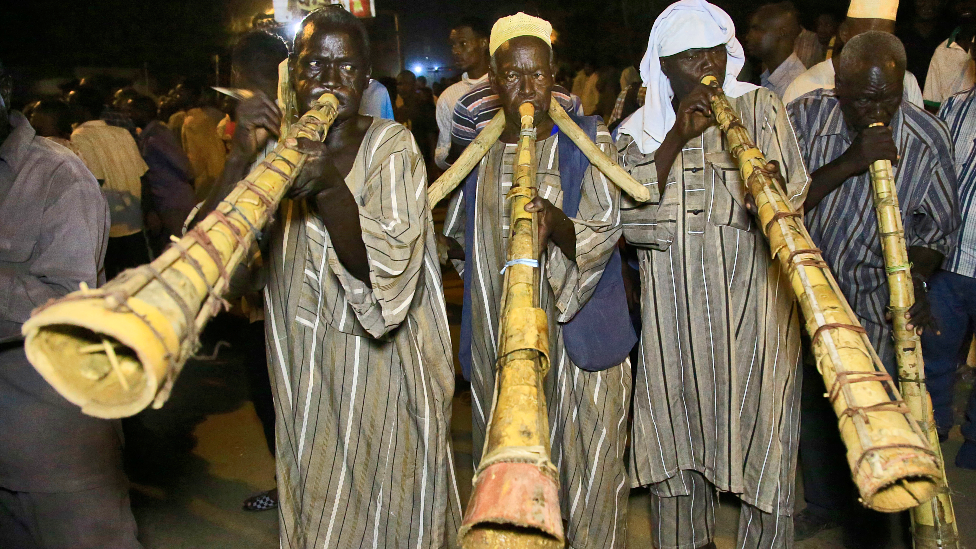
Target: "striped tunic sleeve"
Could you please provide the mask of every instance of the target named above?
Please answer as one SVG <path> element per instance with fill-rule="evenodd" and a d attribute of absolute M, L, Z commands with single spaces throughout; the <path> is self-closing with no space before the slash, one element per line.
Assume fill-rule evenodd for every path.
<path fill-rule="evenodd" d="M 461 187 L 455 192 L 450 201 L 448 206 L 447 215 L 444 222 L 443 234 L 447 237 L 453 239 L 460 244 L 463 249 L 465 245 L 466 204 L 465 200 L 464 185 L 462 181 Z M 465 260 L 452 260 L 453 265 L 457 271 L 458 275 L 463 277 L 464 273 Z M 478 165 L 473 169 L 478 170 Z"/>
<path fill-rule="evenodd" d="M 914 221 L 906 228 L 906 245 L 910 247 L 915 246 L 928 248 L 937 251 L 947 257 L 951 256 L 957 245 L 960 216 L 958 201 L 958 185 L 954 163 L 954 156 L 947 128 L 941 123 L 931 123 L 929 129 L 931 134 L 938 135 L 936 142 L 949 146 L 933 147 L 928 164 L 922 172 L 930 177 L 930 183 L 918 208 L 905 214 L 913 215 Z M 940 122 L 935 119 L 930 122 Z"/>
<path fill-rule="evenodd" d="M 569 260 L 555 244 L 549 242 L 546 266 L 546 274 L 556 297 L 556 306 L 559 311 L 558 322 L 568 322 L 589 298 L 602 276 L 604 268 L 621 235 L 619 207 L 620 191 L 592 164 L 583 176 L 580 204 L 574 223 L 576 238 L 576 262 Z M 599 124 L 595 141 L 604 153 L 611 154 L 612 144 L 609 132 L 604 125 Z"/>
<path fill-rule="evenodd" d="M 391 124 L 385 132 L 379 132 L 365 151 L 366 176 L 364 186 L 357 198 L 363 240 L 367 250 L 371 288 L 350 274 L 341 263 L 332 249 L 328 252 L 329 263 L 345 291 L 346 298 L 363 327 L 374 337 L 380 337 L 396 327 L 404 320 L 414 299 L 423 264 L 426 220 L 426 182 L 425 167 L 414 140 L 405 128 Z"/>
<path fill-rule="evenodd" d="M 761 90 L 756 95 L 756 107 L 753 112 L 757 115 L 762 115 L 762 120 L 758 116 L 754 119 L 751 134 L 756 139 L 757 145 L 769 161 L 777 161 L 780 165 L 780 170 L 785 180 L 787 197 L 798 211 L 802 206 L 808 191 L 810 179 L 804 164 L 795 132 L 790 122 L 787 111 L 779 97 L 770 92 L 765 93 Z"/>
<path fill-rule="evenodd" d="M 670 246 L 674 238 L 680 195 L 680 185 L 676 185 L 676 178 L 681 172 L 671 168 L 663 195 L 659 191 L 657 169 L 653 154 L 643 156 L 631 136 L 622 134 L 617 138 L 618 163 L 649 191 L 650 199 L 644 203 L 639 203 L 626 195 L 622 195 L 620 209 L 623 234 L 628 243 L 641 247 L 663 251 Z"/>

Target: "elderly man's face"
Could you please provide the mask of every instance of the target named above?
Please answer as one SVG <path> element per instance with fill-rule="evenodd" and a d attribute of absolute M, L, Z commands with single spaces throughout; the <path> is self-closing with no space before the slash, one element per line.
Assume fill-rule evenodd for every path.
<path fill-rule="evenodd" d="M 494 91 L 500 96 L 506 116 L 509 120 L 519 120 L 518 110 L 520 105 L 527 102 L 535 107 L 537 124 L 542 113 L 547 113 L 550 105 L 555 70 L 551 63 L 551 49 L 544 41 L 536 37 L 521 36 L 512 39 L 501 45 L 495 52 L 493 65 L 491 69 L 491 84 Z"/>
<path fill-rule="evenodd" d="M 710 48 L 694 48 L 669 56 L 660 58 L 662 71 L 668 78 L 676 97 L 680 100 L 698 86 L 704 77 L 710 75 L 717 78 L 720 86 L 724 85 L 728 53 L 725 45 L 723 44 Z"/>
<path fill-rule="evenodd" d="M 300 112 L 310 111 L 313 102 L 324 93 L 330 93 L 336 96 L 339 103 L 337 119 L 342 120 L 358 115 L 362 94 L 368 83 L 370 69 L 362 43 L 350 30 L 339 28 L 315 28 L 313 24 L 303 30 L 308 38 L 303 41 L 301 50 L 297 54 L 292 62 L 291 70 L 294 77 L 294 86 Z"/>
<path fill-rule="evenodd" d="M 837 74 L 836 91 L 846 123 L 857 133 L 877 122 L 888 126 L 902 103 L 904 70 L 898 70 L 893 62 L 884 66 L 863 66 L 858 70 L 852 70 L 850 74 Z"/>

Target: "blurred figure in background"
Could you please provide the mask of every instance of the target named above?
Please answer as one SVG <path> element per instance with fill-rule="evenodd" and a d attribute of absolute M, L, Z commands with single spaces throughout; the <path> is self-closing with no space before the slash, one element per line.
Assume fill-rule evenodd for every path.
<path fill-rule="evenodd" d="M 66 147 L 80 157 L 80 153 L 70 140 L 72 129 L 72 121 L 71 110 L 66 102 L 56 99 L 49 99 L 40 101 L 33 105 L 29 119 L 31 125 L 40 136 L 45 137 L 61 145 Z"/>
<path fill-rule="evenodd" d="M 151 98 L 144 96 L 137 96 L 128 100 L 122 110 L 134 123 L 139 131 L 137 141 L 140 152 L 149 169 L 143 176 L 143 189 L 142 202 L 147 234 L 154 255 L 158 256 L 169 243 L 171 236 L 181 236 L 183 224 L 196 202 L 193 186 L 193 174 L 190 162 L 176 137 L 168 127 L 157 119 L 157 106 Z"/>
<path fill-rule="evenodd" d="M 360 114 L 371 116 L 384 119 L 393 120 L 395 116 L 390 95 L 385 85 L 376 79 L 370 79 L 366 89 L 363 94 L 362 102 L 360 108 Z"/>
<path fill-rule="evenodd" d="M 594 113 L 599 102 L 599 93 L 597 86 L 599 79 L 599 75 L 594 65 L 591 61 L 586 61 L 583 67 L 574 80 L 572 93 L 580 98 L 582 102 L 582 106 L 584 115 L 588 116 Z"/>
<path fill-rule="evenodd" d="M 68 101 L 74 112 L 78 124 L 71 136 L 71 141 L 79 151 L 84 162 L 98 181 L 108 202 L 111 218 L 110 236 L 105 258 L 106 276 L 111 279 L 124 269 L 141 265 L 149 261 L 149 252 L 143 230 L 142 191 L 141 177 L 148 169 L 131 134 L 123 128 L 111 126 L 99 118 L 104 108 L 104 96 L 93 89 L 83 86 L 69 94 Z"/>
<path fill-rule="evenodd" d="M 455 65 L 463 71 L 461 81 L 446 88 L 437 100 L 436 109 L 436 120 L 438 128 L 438 137 L 434 158 L 436 165 L 445 170 L 451 166 L 447 160 L 451 147 L 451 128 L 454 109 L 459 99 L 478 85 L 487 84 L 489 63 L 488 44 L 490 29 L 486 21 L 479 18 L 465 18 L 450 30 L 449 40 Z"/>
<path fill-rule="evenodd" d="M 793 51 L 803 64 L 805 68 L 809 68 L 825 59 L 825 50 L 823 45 L 819 39 L 818 33 L 799 26 L 799 32 L 793 43 Z M 788 5 L 786 9 L 791 8 L 795 13 L 796 9 L 792 2 L 781 2 Z"/>
<path fill-rule="evenodd" d="M 816 21 L 816 32 L 818 41 L 824 52 L 824 59 L 831 59 L 835 52 L 835 48 L 837 44 L 837 35 L 840 25 L 843 20 L 843 16 L 832 10 L 827 10 L 818 15 Z"/>
<path fill-rule="evenodd" d="M 762 61 L 764 71 L 760 77 L 761 85 L 775 93 L 781 99 L 789 85 L 801 74 L 806 71 L 806 67 L 794 51 L 794 45 L 801 29 L 797 13 L 791 1 L 762 5 L 751 17 L 745 45 L 747 52 Z"/>
<path fill-rule="evenodd" d="M 931 112 L 936 112 L 943 101 L 953 94 L 967 90 L 976 84 L 976 54 L 972 51 L 976 34 L 976 0 L 955 0 L 952 8 L 955 19 L 959 25 L 944 42 L 940 43 L 932 55 L 927 74 L 924 95 L 925 105 Z"/>
<path fill-rule="evenodd" d="M 846 18 L 839 28 L 832 57 L 816 65 L 797 77 L 787 89 L 782 99 L 785 105 L 804 94 L 819 89 L 833 89 L 835 85 L 835 75 L 838 64 L 838 56 L 845 43 L 861 33 L 873 30 L 894 34 L 896 24 L 897 2 L 886 1 L 878 2 L 871 0 L 852 0 Z M 923 106 L 922 92 L 914 75 L 906 70 L 904 77 L 903 87 L 904 99 L 920 107 Z"/>
<path fill-rule="evenodd" d="M 397 98 L 395 108 L 395 120 L 409 129 L 414 136 L 427 165 L 433 164 L 433 152 L 436 144 L 437 128 L 435 118 L 435 104 L 428 88 L 426 92 L 418 88 L 416 76 L 410 71 L 404 70 L 397 77 Z"/>
<path fill-rule="evenodd" d="M 916 77 L 924 91 L 930 61 L 937 47 L 943 43 L 952 30 L 952 26 L 944 16 L 945 0 L 912 0 L 910 4 L 911 16 L 904 24 L 900 24 L 896 33 L 904 45 L 907 53 L 907 67 Z"/>
<path fill-rule="evenodd" d="M 197 105 L 187 111 L 180 127 L 180 136 L 183 148 L 190 160 L 195 177 L 194 186 L 197 199 L 202 200 L 206 198 L 223 171 L 226 155 L 226 149 L 217 128 L 224 115 L 221 111 L 206 100 L 201 100 Z"/>

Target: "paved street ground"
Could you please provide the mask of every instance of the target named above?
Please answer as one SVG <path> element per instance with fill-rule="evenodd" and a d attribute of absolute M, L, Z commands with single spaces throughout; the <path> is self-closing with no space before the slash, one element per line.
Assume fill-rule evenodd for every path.
<path fill-rule="evenodd" d="M 273 460 L 265 443 L 262 430 L 250 399 L 238 349 L 223 347 L 215 360 L 193 360 L 184 370 L 168 403 L 161 410 L 149 410 L 125 422 L 133 507 L 140 529 L 140 538 L 147 549 L 267 549 L 278 547 L 277 512 L 252 513 L 240 510 L 244 498 L 274 486 Z M 957 469 L 951 463 L 962 440 L 957 427 L 944 447 L 955 506 L 964 546 L 976 548 L 976 472 Z M 461 392 L 454 401 L 453 440 L 463 501 L 467 500 L 472 475 L 470 396 Z M 649 501 L 646 491 L 636 490 L 631 495 L 628 522 L 628 546 L 634 548 L 651 547 Z M 734 548 L 738 510 L 734 497 L 723 497 L 718 517 L 718 549 Z M 833 549 L 843 547 L 840 530 L 831 530 L 796 545 L 801 549 Z M 446 282 L 455 342 L 460 301 L 459 282 L 455 276 Z M 960 405 L 972 384 L 964 380 L 960 388 Z M 221 337 L 219 325 L 208 336 Z M 903 540 L 894 541 L 892 548 L 905 547 Z M 212 352 L 213 340 L 204 346 L 204 352 Z"/>

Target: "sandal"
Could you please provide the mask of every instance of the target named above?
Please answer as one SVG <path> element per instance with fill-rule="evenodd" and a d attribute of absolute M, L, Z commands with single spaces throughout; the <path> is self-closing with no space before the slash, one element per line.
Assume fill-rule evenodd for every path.
<path fill-rule="evenodd" d="M 277 488 L 275 488 L 251 497 L 245 500 L 242 507 L 246 511 L 257 512 L 275 509 L 278 507 L 278 499 Z"/>

